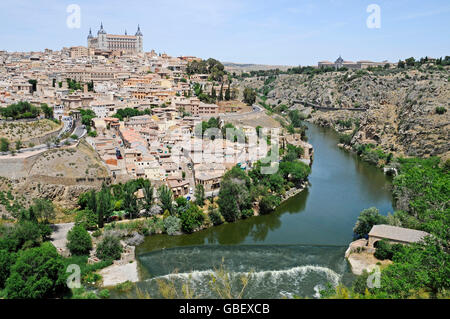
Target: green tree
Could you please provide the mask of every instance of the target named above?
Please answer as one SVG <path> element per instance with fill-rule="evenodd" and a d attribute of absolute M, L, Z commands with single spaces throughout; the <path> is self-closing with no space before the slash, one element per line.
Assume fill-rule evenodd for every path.
<path fill-rule="evenodd" d="M 150 181 L 147 180 L 145 184 L 144 182 L 143 189 L 142 188 L 144 197 L 143 199 L 142 206 L 145 211 L 145 215 L 148 216 L 150 213 L 151 209 L 153 205 L 154 199 L 154 189 L 150 182 Z"/>
<path fill-rule="evenodd" d="M 67 243 L 67 247 L 70 251 L 72 255 L 88 255 L 92 247 L 92 241 L 91 237 L 85 228 L 80 225 L 75 226 L 68 232 L 67 237 L 68 242 Z"/>
<path fill-rule="evenodd" d="M 256 92 L 255 90 L 248 87 L 247 86 L 244 90 L 243 94 L 244 98 L 243 101 L 248 105 L 252 105 L 255 103 L 256 99 Z"/>
<path fill-rule="evenodd" d="M 45 118 L 52 119 L 54 117 L 54 113 L 53 108 L 49 107 L 47 104 L 43 103 L 42 105 L 41 103 L 41 110 L 43 111 Z"/>
<path fill-rule="evenodd" d="M 123 204 L 124 209 L 129 213 L 131 219 L 136 218 L 138 214 L 138 205 L 137 198 L 135 194 L 137 190 L 137 186 L 131 183 L 128 183 L 124 185 Z"/>
<path fill-rule="evenodd" d="M 173 204 L 173 195 L 172 191 L 168 186 L 164 185 L 163 185 L 158 188 L 158 195 L 162 210 L 165 211 L 167 210 L 172 216 L 175 212 Z"/>
<path fill-rule="evenodd" d="M 203 206 L 205 198 L 205 190 L 203 185 L 201 184 L 197 184 L 195 188 L 195 192 L 194 197 L 195 195 L 195 204 L 201 207 Z"/>
<path fill-rule="evenodd" d="M 0 151 L 3 152 L 8 152 L 9 150 L 9 145 L 10 145 L 9 141 L 5 138 L 0 138 Z"/>
<path fill-rule="evenodd" d="M 272 195 L 268 195 L 262 197 L 259 203 L 259 211 L 261 215 L 269 214 L 270 213 L 274 211 L 276 207 L 280 204 L 280 200 L 279 197 Z"/>
<path fill-rule="evenodd" d="M 66 290 L 66 275 L 62 258 L 57 252 L 55 247 L 51 243 L 46 242 L 39 247 L 28 249 L 19 253 L 16 263 L 11 268 L 11 272 L 10 276 L 6 282 L 5 289 L 7 298 L 14 299 L 28 299 L 47 298 L 55 296 Z"/>
<path fill-rule="evenodd" d="M 10 275 L 10 271 L 16 260 L 16 254 L 8 251 L 6 250 L 0 250 L 0 290 L 4 288 L 5 286 L 6 281 Z"/>
<path fill-rule="evenodd" d="M 75 223 L 76 225 L 80 225 L 86 229 L 89 230 L 95 230 L 97 227 L 98 220 L 98 216 L 96 212 L 90 209 L 86 208 L 86 209 L 79 211 L 78 212 L 75 218 Z"/>
<path fill-rule="evenodd" d="M 184 211 L 180 214 L 181 226 L 184 232 L 191 233 L 203 224 L 204 219 L 204 215 L 201 209 L 196 205 L 191 203 L 188 208 L 188 209 Z"/>
<path fill-rule="evenodd" d="M 231 99 L 231 92 L 229 84 L 225 92 L 225 99 L 226 101 L 230 101 Z"/>
<path fill-rule="evenodd" d="M 40 198 L 35 198 L 34 200 L 33 198 L 33 203 L 32 208 L 37 218 L 43 219 L 46 223 L 50 222 L 48 221 L 55 218 L 56 217 L 55 208 L 53 202 L 49 200 Z"/>
<path fill-rule="evenodd" d="M 382 224 L 386 223 L 386 217 L 380 214 L 378 209 L 374 207 L 366 209 L 361 212 L 353 229 L 353 231 L 359 238 L 366 237 L 374 225 Z"/>

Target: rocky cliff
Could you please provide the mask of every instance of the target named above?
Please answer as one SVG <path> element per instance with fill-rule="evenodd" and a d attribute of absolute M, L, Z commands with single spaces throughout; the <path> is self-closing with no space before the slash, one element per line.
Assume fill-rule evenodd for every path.
<path fill-rule="evenodd" d="M 418 69 L 406 70 L 401 69 L 370 71 L 354 71 L 323 73 L 316 75 L 299 74 L 295 75 L 280 75 L 271 81 L 264 77 L 246 79 L 240 82 L 241 92 L 247 86 L 257 89 L 260 97 L 259 101 L 275 110 L 282 108 L 298 109 L 310 117 L 310 121 L 322 125 L 332 127 L 338 131 L 349 135 L 350 145 L 371 143 L 388 153 L 400 156 L 439 156 L 449 159 L 450 141 L 449 137 L 450 127 L 450 82 L 449 68 L 423 67 Z M 310 107 L 306 107 L 298 101 L 307 101 L 321 106 L 337 108 L 337 111 L 328 111 L 314 110 Z M 347 108 L 368 109 L 364 111 L 348 111 Z"/>

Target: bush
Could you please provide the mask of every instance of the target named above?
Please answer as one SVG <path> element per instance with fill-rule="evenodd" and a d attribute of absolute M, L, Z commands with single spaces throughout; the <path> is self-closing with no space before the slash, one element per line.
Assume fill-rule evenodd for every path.
<path fill-rule="evenodd" d="M 7 297 L 12 299 L 41 298 L 48 298 L 61 293 L 66 290 L 66 275 L 62 257 L 57 252 L 56 248 L 50 243 L 46 242 L 39 247 L 28 249 L 19 253 L 16 263 L 11 268 L 11 274 L 6 283 L 5 289 Z"/>
<path fill-rule="evenodd" d="M 391 244 L 387 241 L 386 240 L 382 240 L 375 243 L 376 250 L 374 254 L 375 257 L 380 260 L 384 260 L 387 259 L 392 260 L 396 252 L 402 249 L 403 246 L 400 244 Z"/>
<path fill-rule="evenodd" d="M 110 293 L 108 289 L 104 289 L 99 292 L 99 297 L 102 299 L 109 299 L 110 295 Z"/>
<path fill-rule="evenodd" d="M 75 226 L 68 232 L 67 237 L 68 242 L 67 243 L 67 247 L 73 255 L 87 255 L 92 248 L 92 241 L 90 236 L 86 229 L 80 225 Z"/>
<path fill-rule="evenodd" d="M 120 259 L 123 249 L 121 244 L 119 238 L 109 234 L 107 234 L 99 244 L 98 244 L 96 253 L 97 257 L 101 259 L 102 260 L 115 260 Z"/>
<path fill-rule="evenodd" d="M 443 114 L 447 112 L 446 108 L 444 107 L 436 107 L 435 110 L 436 114 L 442 115 Z"/>
<path fill-rule="evenodd" d="M 184 231 L 188 233 L 192 233 L 193 231 L 201 226 L 204 220 L 204 215 L 202 211 L 198 206 L 194 204 L 190 204 L 188 209 L 184 211 L 180 214 L 181 225 L 183 230 Z"/>
<path fill-rule="evenodd" d="M 279 205 L 280 201 L 279 197 L 273 196 L 274 195 L 269 195 L 267 196 L 263 196 L 259 203 L 259 212 L 261 215 L 268 214 L 274 211 L 275 208 Z"/>
<path fill-rule="evenodd" d="M 96 213 L 89 209 L 85 209 L 78 212 L 76 217 L 75 220 L 75 224 L 83 227 L 87 230 L 95 230 L 97 227 L 98 217 Z"/>
<path fill-rule="evenodd" d="M 174 216 L 169 216 L 165 219 L 164 220 L 164 228 L 166 231 L 168 235 L 173 235 L 180 231 L 181 227 L 181 220 L 178 218 Z"/>
<path fill-rule="evenodd" d="M 224 221 L 223 217 L 219 211 L 218 209 L 213 209 L 209 211 L 209 217 L 213 225 L 219 225 L 223 223 Z"/>
<path fill-rule="evenodd" d="M 352 141 L 352 136 L 349 134 L 340 134 L 339 137 L 339 142 L 345 145 L 350 145 L 351 139 Z"/>
<path fill-rule="evenodd" d="M 244 219 L 249 218 L 255 215 L 254 214 L 254 213 L 252 209 L 246 209 L 242 211 L 242 218 Z"/>

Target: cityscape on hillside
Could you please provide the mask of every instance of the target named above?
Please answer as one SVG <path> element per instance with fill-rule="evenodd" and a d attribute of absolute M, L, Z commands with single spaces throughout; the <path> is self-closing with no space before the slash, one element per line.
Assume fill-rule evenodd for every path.
<path fill-rule="evenodd" d="M 9 25 L 11 37 L 0 52 L 0 304 L 11 299 L 61 299 L 156 299 L 151 309 L 162 307 L 168 316 L 198 315 L 202 316 L 251 314 L 283 316 L 273 300 L 295 299 L 290 309 L 314 299 L 382 299 L 449 299 L 450 295 L 450 173 L 450 54 L 448 44 L 435 42 L 437 23 L 448 29 L 448 7 L 415 2 L 415 7 L 423 12 L 393 18 L 392 8 L 405 9 L 397 3 L 354 5 L 322 2 L 249 5 L 248 1 L 220 3 L 194 1 L 190 4 L 157 2 L 133 4 L 114 3 L 106 13 L 95 11 L 108 4 L 102 0 L 98 4 L 64 5 L 67 30 L 60 31 L 47 4 L 20 4 L 36 12 L 33 22 L 45 20 L 36 45 L 37 30 Z M 2 23 L 10 25 L 20 6 L 7 3 L 0 5 L 10 16 Z M 427 45 L 405 42 L 412 32 Z M 170 309 L 157 299 L 174 299 Z M 335 8 L 343 18 L 332 15 L 328 6 Z M 23 49 L 28 38 L 30 49 Z M 246 299 L 241 304 L 231 299 Z"/>

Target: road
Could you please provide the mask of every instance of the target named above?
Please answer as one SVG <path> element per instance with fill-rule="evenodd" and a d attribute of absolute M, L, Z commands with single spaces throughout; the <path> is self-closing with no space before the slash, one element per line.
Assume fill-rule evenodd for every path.
<path fill-rule="evenodd" d="M 67 142 L 72 145 L 76 140 L 69 137 L 59 141 L 59 143 L 50 142 L 45 144 L 41 144 L 33 147 L 21 149 L 17 152 L 22 154 L 24 153 L 42 151 L 50 149 L 59 147 Z M 73 119 L 70 117 L 63 117 L 64 126 L 58 136 L 58 139 L 66 133 L 72 129 L 73 123 Z M 84 126 L 77 126 L 74 130 L 72 135 L 77 135 L 79 139 L 83 137 L 87 134 L 87 131 Z M 0 156 L 8 156 L 8 155 L 12 156 L 11 152 L 0 152 Z"/>

